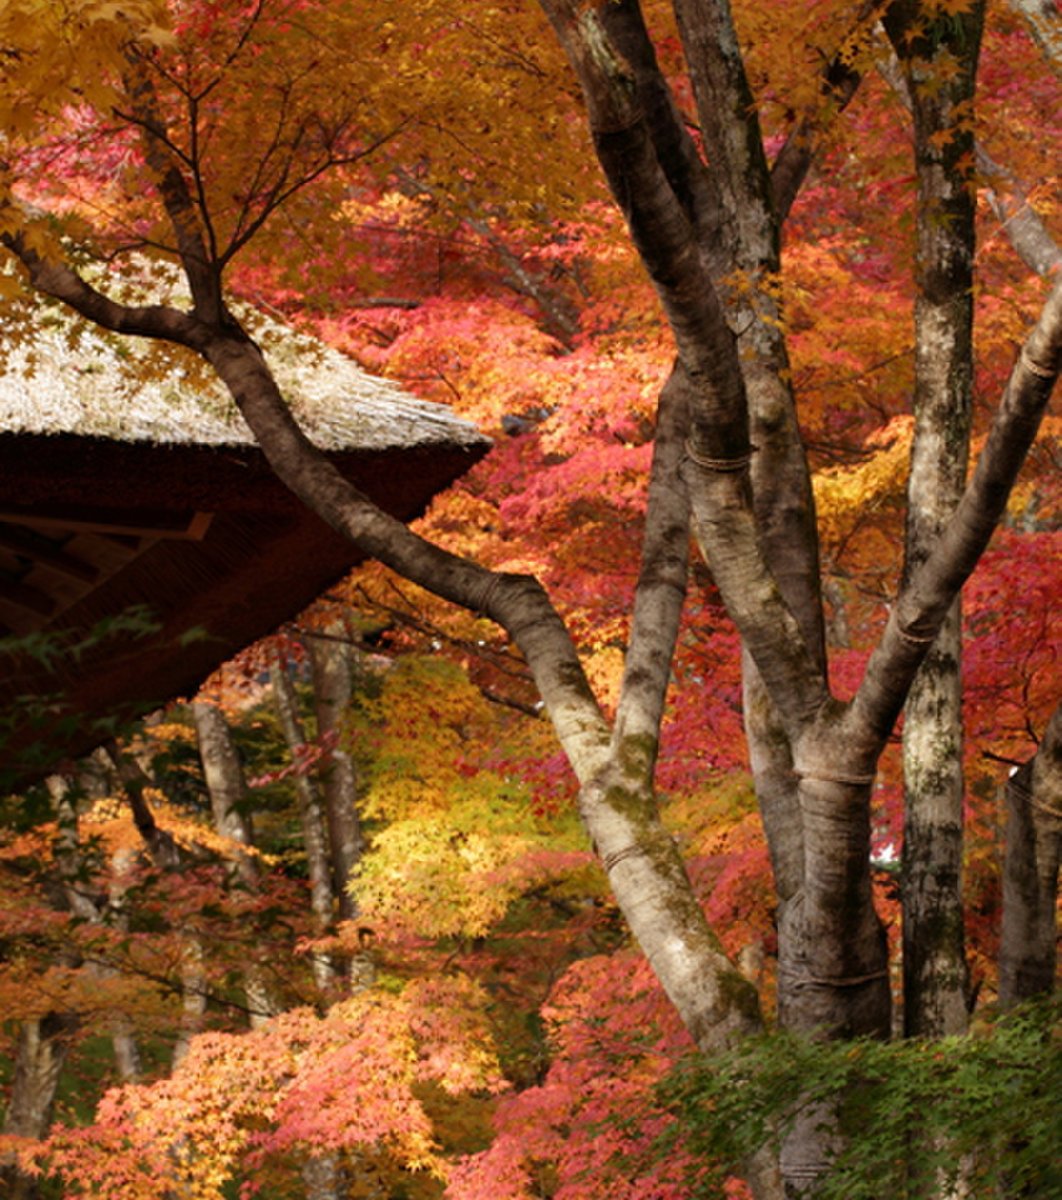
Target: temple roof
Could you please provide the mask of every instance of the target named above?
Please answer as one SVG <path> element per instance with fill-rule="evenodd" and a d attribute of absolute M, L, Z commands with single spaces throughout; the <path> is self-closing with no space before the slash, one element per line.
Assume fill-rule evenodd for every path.
<path fill-rule="evenodd" d="M 323 523 L 277 481 L 229 397 L 188 354 L 77 328 L 60 311 L 42 304 L 32 331 L 8 346 L 0 379 L 0 786 L 8 786 L 98 745 L 110 722 L 193 690 L 219 663 L 296 614 L 361 558 L 353 545 Z M 488 440 L 444 407 L 415 399 L 393 383 L 373 377 L 345 356 L 273 320 L 257 318 L 253 331 L 302 427 L 348 479 L 389 513 L 408 520 L 487 451 Z"/>

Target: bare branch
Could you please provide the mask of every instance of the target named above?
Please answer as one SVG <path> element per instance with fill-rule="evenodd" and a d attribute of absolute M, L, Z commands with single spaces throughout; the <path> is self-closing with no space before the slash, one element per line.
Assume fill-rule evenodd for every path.
<path fill-rule="evenodd" d="M 262 206 L 257 216 L 240 230 L 234 233 L 229 245 L 219 259 L 221 265 L 228 263 L 255 235 L 272 215 L 295 195 L 317 180 L 322 175 L 333 168 L 351 165 L 371 155 L 399 135 L 409 123 L 408 118 L 389 131 L 380 135 L 356 151 L 334 154 L 331 147 L 327 147 L 324 158 L 316 165 L 303 173 L 292 184 L 286 185 L 290 174 L 290 160 L 281 171 L 277 180 L 262 200 Z"/>
<path fill-rule="evenodd" d="M 681 367 L 675 366 L 660 396 L 648 496 L 640 575 L 636 589 L 629 645 L 614 730 L 614 742 L 629 771 L 642 770 L 646 786 L 651 784 L 676 638 L 687 587 L 689 548 L 689 499 L 681 473 L 688 419 L 686 390 L 689 386 Z"/>
<path fill-rule="evenodd" d="M 978 169 L 986 184 L 988 201 L 1011 244 L 1026 266 L 1042 277 L 1049 277 L 1062 269 L 1062 251 L 1035 209 L 1030 203 L 1025 189 L 1015 177 L 992 158 L 980 142 L 975 147 Z"/>
<path fill-rule="evenodd" d="M 211 323 L 220 323 L 225 315 L 216 255 L 210 250 L 215 236 L 206 221 L 207 211 L 194 199 L 180 162 L 171 149 L 172 140 L 166 132 L 153 82 L 144 60 L 134 46 L 127 51 L 129 67 L 125 81 L 134 116 L 142 131 L 145 157 L 156 178 L 156 185 L 173 229 L 182 265 L 190 287 L 196 315 Z M 193 173 L 197 172 L 197 165 L 193 163 Z"/>

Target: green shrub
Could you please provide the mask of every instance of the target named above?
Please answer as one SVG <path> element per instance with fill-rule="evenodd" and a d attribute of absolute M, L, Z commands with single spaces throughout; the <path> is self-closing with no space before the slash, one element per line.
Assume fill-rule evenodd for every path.
<path fill-rule="evenodd" d="M 944 1193 L 961 1171 L 973 1200 L 1025 1197 L 1047 1200 L 1062 1198 L 1062 1002 L 1056 997 L 989 1020 L 980 1017 L 970 1035 L 934 1041 L 818 1043 L 777 1032 L 749 1041 L 736 1051 L 716 1058 L 691 1057 L 678 1066 L 663 1084 L 662 1098 L 677 1120 L 661 1149 L 668 1150 L 679 1140 L 700 1160 L 719 1164 L 714 1187 L 759 1145 L 781 1139 L 803 1105 L 839 1106 L 844 1145 L 814 1194 L 817 1200 L 898 1200 Z M 720 1194 L 703 1188 L 690 1196 Z"/>

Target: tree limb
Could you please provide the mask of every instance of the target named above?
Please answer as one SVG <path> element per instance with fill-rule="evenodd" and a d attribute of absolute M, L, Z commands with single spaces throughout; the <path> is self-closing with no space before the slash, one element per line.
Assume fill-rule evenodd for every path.
<path fill-rule="evenodd" d="M 853 706 L 859 717 L 884 741 L 898 716 L 914 675 L 935 638 L 952 601 L 976 565 L 1005 508 L 1013 483 L 1032 443 L 1062 366 L 1062 281 L 1058 280 L 1015 362 L 985 446 L 956 511 L 930 554 L 900 591 L 881 639 L 870 658 Z"/>
<path fill-rule="evenodd" d="M 668 683 L 687 585 L 689 550 L 689 500 L 681 472 L 688 418 L 685 374 L 677 364 L 662 391 L 659 403 L 644 534 L 641 569 L 635 595 L 629 645 L 614 728 L 613 746 L 628 746 L 628 766 L 636 753 L 647 784 L 652 781 Z"/>

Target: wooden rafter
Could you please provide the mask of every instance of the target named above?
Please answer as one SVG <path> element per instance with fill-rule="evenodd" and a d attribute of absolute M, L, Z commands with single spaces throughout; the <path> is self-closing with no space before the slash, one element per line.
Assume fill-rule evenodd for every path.
<path fill-rule="evenodd" d="M 91 584 L 98 578 L 99 572 L 97 568 L 58 547 L 47 544 L 24 533 L 19 528 L 0 522 L 0 548 L 30 560 L 72 579 Z"/>
<path fill-rule="evenodd" d="M 0 521 L 42 531 L 74 532 L 200 541 L 204 537 L 214 514 L 202 512 L 175 512 L 140 510 L 135 511 L 135 517 L 126 509 L 118 510 L 90 507 L 72 507 L 64 510 L 26 512 L 15 509 L 0 510 Z"/>

